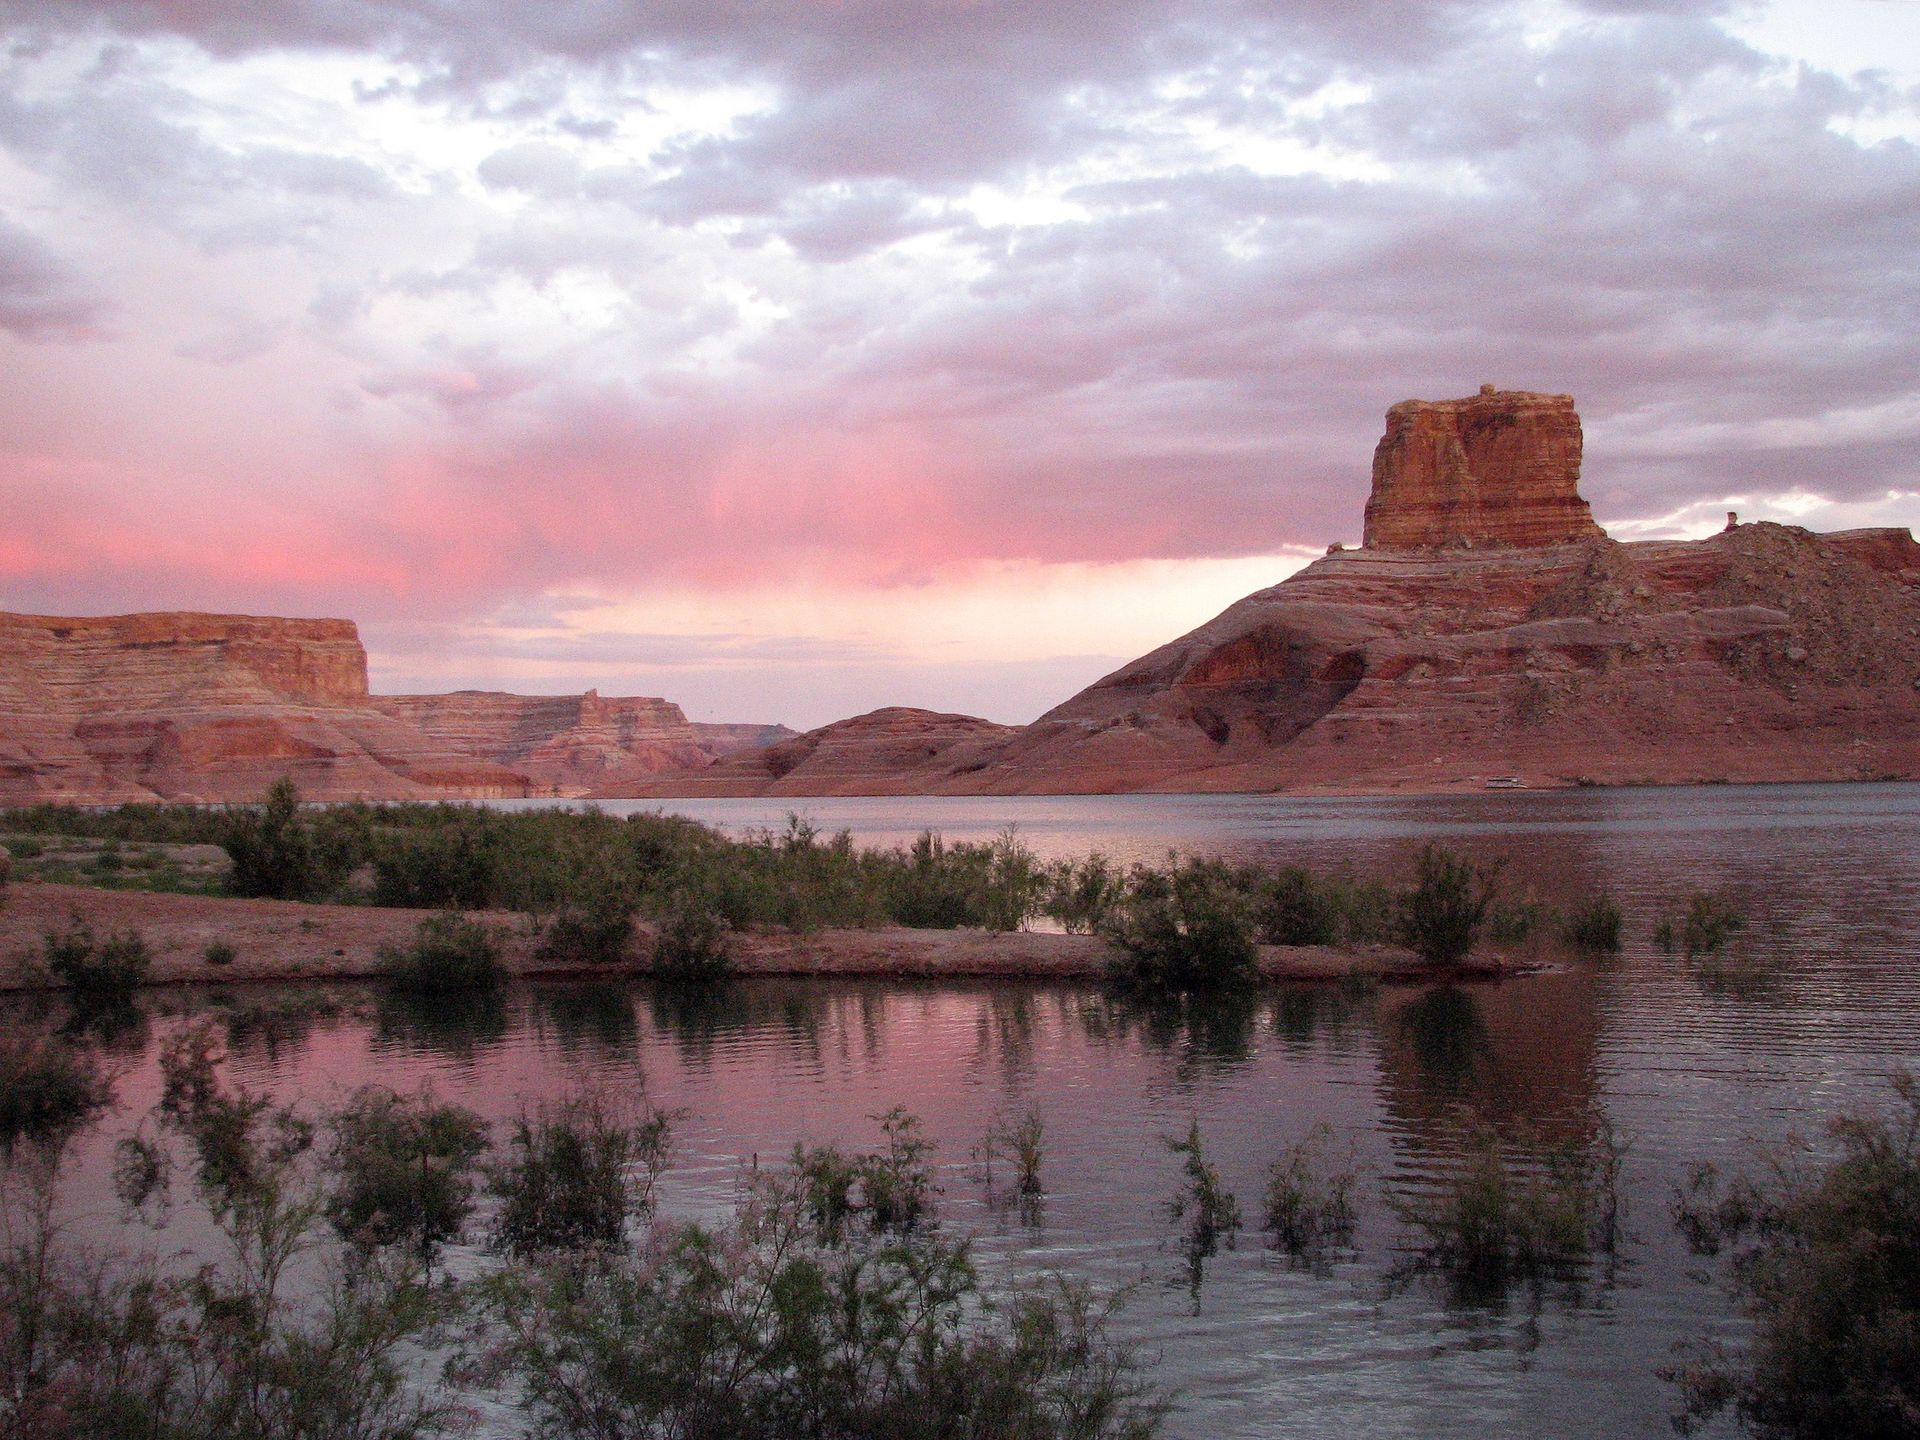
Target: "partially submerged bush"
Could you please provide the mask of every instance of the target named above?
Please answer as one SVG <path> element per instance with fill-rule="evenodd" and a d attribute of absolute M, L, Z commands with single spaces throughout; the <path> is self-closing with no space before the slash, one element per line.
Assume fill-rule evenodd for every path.
<path fill-rule="evenodd" d="M 507 978 L 497 937 L 490 927 L 454 912 L 423 919 L 416 928 L 415 940 L 405 952 L 383 946 L 379 953 L 379 971 L 397 988 L 411 992 L 428 993 L 491 989 Z"/>
<path fill-rule="evenodd" d="M 1670 954 L 1678 947 L 1688 959 L 1719 956 L 1731 940 L 1746 928 L 1747 916 L 1735 897 L 1722 892 L 1694 892 L 1687 897 L 1683 913 L 1677 920 L 1671 916 L 1664 917 L 1655 928 L 1654 942 Z"/>
<path fill-rule="evenodd" d="M 1662 1374 L 1680 1385 L 1684 1405 L 1675 1427 L 1688 1434 L 1727 1409 L 1751 1432 L 1780 1440 L 1822 1440 L 1830 1435 L 1890 1440 L 1920 1432 L 1920 1081 L 1905 1071 L 1892 1079 L 1894 1103 L 1886 1113 L 1841 1115 L 1828 1126 L 1838 1152 L 1822 1165 L 1798 1145 L 1766 1157 L 1764 1179 L 1739 1178 L 1725 1185 L 1712 1167 L 1701 1167 L 1678 1198 L 1677 1222 L 1698 1253 L 1731 1250 L 1733 1287 L 1754 1329 L 1742 1352 L 1700 1345 Z"/>
<path fill-rule="evenodd" d="M 1573 1267 L 1597 1250 L 1611 1254 L 1620 1239 L 1618 1183 L 1624 1148 L 1605 1127 L 1593 1148 L 1572 1141 L 1546 1146 L 1530 1157 L 1510 1154 L 1497 1131 L 1481 1124 L 1470 1131 L 1458 1166 L 1433 1190 L 1393 1203 L 1398 1216 L 1409 1227 L 1420 1264 L 1444 1271 L 1456 1281 L 1475 1288 L 1504 1286 L 1510 1279 L 1570 1275 Z"/>
<path fill-rule="evenodd" d="M 43 943 L 43 959 L 49 971 L 69 988 L 75 1003 L 86 1007 L 109 1008 L 128 1005 L 135 990 L 147 979 L 152 957 L 142 934 L 129 928 L 101 939 L 77 913 L 67 931 L 46 933 Z"/>
<path fill-rule="evenodd" d="M 1356 1176 L 1351 1148 L 1344 1157 L 1333 1154 L 1333 1129 L 1324 1123 L 1314 1126 L 1303 1139 L 1286 1147 L 1268 1169 L 1265 1186 L 1262 1228 L 1275 1247 L 1297 1258 L 1327 1247 L 1350 1244 L 1358 1221 L 1353 1192 Z"/>
<path fill-rule="evenodd" d="M 1399 895 L 1396 912 L 1398 939 L 1431 966 L 1458 965 L 1471 952 L 1494 896 L 1493 883 L 1497 869 L 1462 858 L 1439 844 L 1425 845 L 1417 858 L 1414 884 Z"/>
<path fill-rule="evenodd" d="M 80 1124 L 109 1101 L 113 1089 L 92 1056 L 65 1040 L 49 1035 L 16 1033 L 0 1036 L 0 1147 L 11 1148 L 18 1140 L 57 1136 Z"/>
<path fill-rule="evenodd" d="M 757 1175 L 733 1221 L 723 1226 L 657 1226 L 646 1249 L 607 1254 L 592 1265 L 557 1265 L 508 1275 L 490 1291 L 494 1336 L 489 1372 L 523 1390 L 543 1436 L 682 1436 L 697 1440 L 788 1440 L 792 1437 L 1019 1437 L 1023 1440 L 1144 1440 L 1155 1434 L 1164 1406 L 1139 1377 L 1134 1358 L 1107 1338 L 1109 1312 L 1079 1286 L 1063 1281 L 1019 1291 L 1003 1306 L 985 1298 L 966 1243 L 928 1235 L 875 1247 L 839 1245 L 822 1236 L 811 1213 L 804 1179 L 788 1171 Z"/>
<path fill-rule="evenodd" d="M 873 1232 L 910 1231 L 932 1215 L 935 1189 L 930 1158 L 934 1146 L 923 1136 L 919 1119 L 898 1106 L 877 1117 L 888 1143 L 885 1150 L 851 1155 L 834 1146 L 794 1147 L 790 1167 L 800 1199 L 824 1242 L 839 1243 L 857 1218 Z"/>
<path fill-rule="evenodd" d="M 1002 1114 L 990 1127 L 980 1147 L 990 1201 L 994 1193 L 993 1165 L 996 1159 L 1009 1160 L 1012 1170 L 1012 1194 L 1023 1205 L 1032 1206 L 1044 1196 L 1041 1170 L 1045 1124 L 1037 1104 L 1016 1118 Z"/>
<path fill-rule="evenodd" d="M 1163 1136 L 1165 1145 L 1182 1160 L 1182 1185 L 1165 1204 L 1170 1219 L 1182 1228 L 1181 1247 L 1187 1262 L 1189 1288 L 1197 1308 L 1205 1263 L 1223 1246 L 1233 1249 L 1242 1221 L 1237 1199 L 1225 1184 L 1217 1168 L 1206 1157 L 1197 1117 L 1193 1118 L 1185 1137 Z"/>
<path fill-rule="evenodd" d="M 630 1213 L 651 1214 L 654 1186 L 668 1159 L 672 1118 L 642 1101 L 631 1111 L 600 1091 L 589 1091 L 520 1115 L 512 1130 L 506 1155 L 488 1171 L 490 1188 L 499 1205 L 492 1241 L 497 1249 L 522 1258 L 559 1250 L 609 1250 L 622 1245 Z"/>
<path fill-rule="evenodd" d="M 426 1258 L 442 1243 L 460 1237 L 472 1208 L 475 1167 L 488 1146 L 485 1124 L 470 1109 L 438 1102 L 428 1091 L 406 1096 L 381 1087 L 364 1087 L 331 1117 L 329 1220 L 342 1236 L 362 1250 L 404 1243 Z"/>
<path fill-rule="evenodd" d="M 1621 949 L 1623 920 L 1621 909 L 1611 895 L 1603 894 L 1591 898 L 1569 911 L 1563 919 L 1561 931 L 1563 940 L 1573 948 L 1592 954 L 1615 953 Z"/>
<path fill-rule="evenodd" d="M 1130 878 L 1126 892 L 1103 933 L 1121 953 L 1109 973 L 1123 986 L 1151 993 L 1173 993 L 1251 983 L 1257 973 L 1253 922 L 1248 899 L 1234 872 L 1217 862 L 1189 860 L 1167 871 L 1137 870 Z"/>

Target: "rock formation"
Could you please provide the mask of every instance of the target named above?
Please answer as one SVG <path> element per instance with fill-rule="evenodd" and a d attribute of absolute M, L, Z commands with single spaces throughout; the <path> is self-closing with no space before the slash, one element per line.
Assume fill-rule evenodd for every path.
<path fill-rule="evenodd" d="M 374 697 L 368 691 L 366 656 L 351 621 L 163 613 L 81 619 L 0 614 L 0 805 L 56 801 L 96 803 L 165 799 L 232 801 L 256 799 L 276 778 L 291 777 L 309 799 L 413 799 L 580 795 L 593 786 L 673 768 L 703 766 L 738 735 L 789 734 L 783 727 L 723 726 L 705 737 L 664 700 L 513 696 L 472 692 L 451 696 Z"/>
<path fill-rule="evenodd" d="M 970 757 L 989 752 L 1019 732 L 1014 728 L 971 716 L 938 713 L 906 707 L 888 707 L 822 727 L 775 745 L 723 759 L 696 773 L 663 777 L 658 788 L 652 783 L 607 787 L 603 795 L 664 794 L 690 796 L 912 794 L 928 789 L 928 778 L 963 773 Z"/>
<path fill-rule="evenodd" d="M 1363 544 L 1370 548 L 1420 548 L 1453 545 L 1547 546 L 1604 535 L 1577 490 L 1582 453 L 1582 430 L 1571 396 L 1497 390 L 1488 384 L 1473 398 L 1436 402 L 1412 400 L 1391 407 L 1373 462 L 1372 494 L 1366 507 Z"/>

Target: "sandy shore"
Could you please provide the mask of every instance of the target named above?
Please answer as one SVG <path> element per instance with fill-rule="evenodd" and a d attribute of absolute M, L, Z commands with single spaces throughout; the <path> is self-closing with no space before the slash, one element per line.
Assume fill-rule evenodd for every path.
<path fill-rule="evenodd" d="M 380 948 L 405 946 L 428 911 L 121 891 L 58 884 L 14 883 L 0 893 L 0 991 L 43 988 L 50 983 L 37 961 L 45 934 L 66 928 L 77 914 L 99 934 L 136 928 L 153 951 L 152 984 L 181 984 L 365 978 L 376 974 Z M 808 935 L 755 931 L 734 936 L 735 968 L 744 975 L 1091 978 L 1103 973 L 1111 952 L 1099 938 L 1036 932 L 935 931 L 890 927 L 864 930 L 826 930 Z M 1331 980 L 1351 976 L 1418 979 L 1425 971 L 1410 953 L 1388 947 L 1261 947 L 1261 973 L 1276 980 Z M 619 967 L 568 965 L 534 958 L 532 926 L 525 915 L 483 911 L 474 917 L 497 927 L 507 968 L 521 976 L 582 976 L 646 972 L 652 936 L 647 925 L 638 926 L 632 964 Z M 1529 967 L 1491 956 L 1472 968 L 1479 975 L 1508 974 Z M 216 940 L 232 947 L 235 958 L 222 966 L 207 962 L 206 951 Z"/>

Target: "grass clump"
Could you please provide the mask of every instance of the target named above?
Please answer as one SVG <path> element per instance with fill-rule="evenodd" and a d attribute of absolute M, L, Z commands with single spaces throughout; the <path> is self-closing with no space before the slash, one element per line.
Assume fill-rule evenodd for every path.
<path fill-rule="evenodd" d="M 50 1138 L 70 1132 L 109 1102 L 113 1089 L 90 1054 L 61 1038 L 36 1034 L 0 1035 L 0 1147 L 9 1150 L 20 1140 Z"/>
<path fill-rule="evenodd" d="M 1677 1199 L 1677 1222 L 1696 1252 L 1730 1251 L 1732 1287 L 1753 1328 L 1744 1350 L 1695 1345 L 1662 1374 L 1680 1386 L 1683 1407 L 1675 1427 L 1688 1434 L 1727 1411 L 1752 1434 L 1784 1440 L 1845 1435 L 1870 1440 L 1912 1437 L 1920 1427 L 1920 1081 L 1907 1071 L 1893 1077 L 1893 1105 L 1884 1113 L 1854 1113 L 1830 1121 L 1833 1158 L 1819 1164 L 1801 1143 L 1767 1154 L 1762 1179 L 1738 1178 L 1726 1184 L 1712 1167 L 1701 1167 Z"/>
<path fill-rule="evenodd" d="M 1577 950 L 1590 954 L 1609 954 L 1619 952 L 1622 942 L 1623 917 L 1619 906 L 1611 895 L 1601 894 L 1578 905 L 1564 916 L 1561 925 L 1561 936 L 1565 943 Z"/>
<path fill-rule="evenodd" d="M 1145 993 L 1169 994 L 1251 984 L 1257 974 L 1253 908 L 1233 869 L 1214 861 L 1188 860 L 1165 870 L 1135 870 L 1103 933 L 1120 953 L 1109 972 L 1124 988 Z"/>
<path fill-rule="evenodd" d="M 1495 1129 L 1480 1124 L 1470 1131 L 1459 1165 L 1433 1191 L 1393 1204 L 1412 1234 L 1420 1265 L 1440 1270 L 1471 1291 L 1499 1289 L 1512 1280 L 1571 1275 L 1573 1267 L 1597 1250 L 1612 1254 L 1620 1238 L 1618 1184 L 1624 1149 L 1606 1129 L 1593 1149 L 1575 1142 L 1552 1145 L 1527 1160 L 1509 1153 Z"/>
<path fill-rule="evenodd" d="M 671 1144 L 671 1117 L 642 1102 L 636 1111 L 628 1111 L 602 1092 L 588 1091 L 520 1115 L 511 1132 L 506 1156 L 489 1170 L 489 1188 L 499 1204 L 492 1237 L 495 1249 L 522 1259 L 551 1251 L 612 1250 L 622 1245 L 630 1213 L 651 1214 L 654 1186 L 667 1161 Z"/>
<path fill-rule="evenodd" d="M 151 967 L 151 954 L 142 934 L 129 928 L 101 939 L 77 913 L 66 932 L 49 932 L 44 936 L 42 957 L 48 970 L 68 988 L 76 1005 L 86 1008 L 122 1008 L 130 1003 L 135 990 L 145 982 Z"/>
<path fill-rule="evenodd" d="M 1497 868 L 1468 860 L 1438 844 L 1430 843 L 1417 856 L 1415 882 L 1397 897 L 1395 915 L 1398 940 L 1432 966 L 1456 967 L 1471 952 L 1492 904 Z"/>
<path fill-rule="evenodd" d="M 1357 1226 L 1357 1211 L 1353 1197 L 1356 1175 L 1351 1148 L 1343 1158 L 1333 1154 L 1333 1129 L 1324 1123 L 1314 1126 L 1303 1139 L 1286 1147 L 1266 1172 L 1262 1228 L 1274 1246 L 1297 1259 L 1325 1248 L 1350 1244 Z"/>
<path fill-rule="evenodd" d="M 436 993 L 493 989 L 507 978 L 497 937 L 491 928 L 454 912 L 423 919 L 417 926 L 414 941 L 405 951 L 383 946 L 379 953 L 379 971 L 396 989 L 418 993 Z"/>
<path fill-rule="evenodd" d="M 1746 928 L 1747 916 L 1736 898 L 1721 892 L 1694 892 L 1688 896 L 1680 917 L 1666 916 L 1655 926 L 1654 941 L 1663 951 L 1670 954 L 1679 949 L 1689 959 L 1720 956 L 1736 936 Z"/>
<path fill-rule="evenodd" d="M 428 1091 L 406 1096 L 378 1086 L 359 1089 L 331 1119 L 332 1146 L 329 1158 L 333 1182 L 326 1213 L 338 1233 L 363 1251 L 403 1243 L 429 1259 L 438 1246 L 461 1235 L 472 1209 L 475 1167 L 489 1145 L 485 1125 L 471 1110 L 437 1101 Z"/>

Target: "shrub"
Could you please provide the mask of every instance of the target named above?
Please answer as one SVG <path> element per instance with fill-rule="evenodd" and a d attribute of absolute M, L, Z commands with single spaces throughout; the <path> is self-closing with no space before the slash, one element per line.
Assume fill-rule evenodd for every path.
<path fill-rule="evenodd" d="M 382 946 L 377 967 L 394 987 L 413 992 L 442 992 L 487 989 L 500 985 L 506 975 L 497 938 L 492 928 L 453 912 L 423 919 L 416 928 L 415 940 L 405 952 Z"/>
<path fill-rule="evenodd" d="M 1470 953 L 1493 898 L 1494 869 L 1459 857 L 1441 845 L 1431 843 L 1422 848 L 1417 860 L 1415 883 L 1398 897 L 1396 915 L 1399 940 L 1432 966 L 1456 966 Z"/>
<path fill-rule="evenodd" d="M 1095 933 L 1103 927 L 1125 888 L 1125 875 L 1106 857 L 1096 851 L 1080 862 L 1058 861 L 1047 870 L 1048 889 L 1045 911 L 1059 921 L 1069 934 Z"/>
<path fill-rule="evenodd" d="M 990 859 L 979 847 L 960 845 L 948 847 L 940 836 L 928 830 L 917 837 L 909 851 L 895 853 L 884 872 L 888 916 L 897 924 L 914 928 L 953 929 L 980 921 L 980 896 L 986 882 Z"/>
<path fill-rule="evenodd" d="M 653 974 L 660 979 L 678 983 L 713 983 L 726 979 L 733 971 L 729 924 L 695 896 L 679 894 L 660 922 L 653 953 Z"/>
<path fill-rule="evenodd" d="M 1215 1255 L 1222 1244 L 1233 1249 L 1242 1221 L 1237 1199 L 1224 1183 L 1218 1171 L 1205 1157 L 1197 1117 L 1193 1119 L 1186 1137 L 1163 1136 L 1165 1145 L 1182 1159 L 1182 1185 L 1165 1204 L 1169 1217 L 1182 1227 L 1182 1249 L 1187 1262 L 1189 1287 L 1197 1308 L 1205 1261 Z"/>
<path fill-rule="evenodd" d="M 1005 1306 L 987 1301 L 966 1243 L 927 1236 L 874 1248 L 841 1246 L 821 1239 L 797 1175 L 775 1172 L 758 1175 L 731 1221 L 723 1226 L 657 1226 L 645 1248 L 609 1254 L 593 1265 L 552 1265 L 508 1275 L 488 1291 L 495 1338 L 489 1370 L 525 1395 L 540 1435 L 683 1436 L 693 1440 L 787 1440 L 791 1437 L 1019 1437 L 1023 1440 L 1148 1440 L 1166 1408 L 1140 1379 L 1133 1356 L 1106 1338 L 1109 1315 L 1082 1287 L 1063 1281 L 1019 1291 Z"/>
<path fill-rule="evenodd" d="M 1623 919 L 1619 906 L 1610 895 L 1601 894 L 1577 906 L 1564 917 L 1561 933 L 1566 943 L 1576 949 L 1593 954 L 1618 952 L 1621 948 Z"/>
<path fill-rule="evenodd" d="M 113 1091 L 92 1057 L 66 1041 L 49 1036 L 12 1034 L 0 1037 L 0 1147 L 10 1148 L 21 1139 L 51 1137 L 71 1130 L 108 1102 Z"/>
<path fill-rule="evenodd" d="M 427 1258 L 440 1243 L 460 1237 L 472 1208 L 474 1168 L 488 1146 L 485 1124 L 470 1109 L 436 1102 L 428 1091 L 406 1097 L 381 1087 L 365 1087 L 331 1117 L 332 1145 L 329 1159 L 333 1182 L 326 1213 L 339 1234 L 364 1250 L 406 1242 Z"/>
<path fill-rule="evenodd" d="M 1574 1142 L 1550 1146 L 1530 1165 L 1510 1158 L 1497 1132 L 1484 1124 L 1471 1129 L 1459 1167 L 1430 1193 L 1396 1202 L 1394 1208 L 1413 1233 L 1420 1260 L 1472 1286 L 1501 1286 L 1511 1278 L 1561 1274 L 1596 1249 L 1611 1252 L 1618 1244 L 1618 1180 L 1624 1151 L 1607 1128 L 1593 1150 Z"/>
<path fill-rule="evenodd" d="M 605 861 L 591 867 L 585 875 L 579 877 L 546 923 L 536 953 L 542 959 L 577 964 L 608 966 L 626 963 L 639 901 L 626 875 Z"/>
<path fill-rule="evenodd" d="M 1500 945 L 1520 945 L 1551 924 L 1554 918 L 1551 907 L 1538 900 L 1529 899 L 1490 905 L 1484 919 L 1485 932 L 1493 943 Z"/>
<path fill-rule="evenodd" d="M 1031 1205 L 1042 1198 L 1044 1190 L 1040 1172 L 1043 1157 L 1044 1121 L 1038 1106 L 1032 1106 L 1017 1119 L 1002 1114 L 989 1129 L 981 1148 L 990 1198 L 993 1185 L 992 1166 L 995 1158 L 1005 1158 L 1013 1163 L 1013 1194 L 1023 1205 Z"/>
<path fill-rule="evenodd" d="M 445 824 L 390 833 L 376 841 L 370 858 L 374 874 L 373 904 L 407 908 L 480 909 L 492 904 L 496 889 L 495 856 L 484 821 L 464 817 Z"/>
<path fill-rule="evenodd" d="M 1251 983 L 1256 974 L 1256 952 L 1248 900 L 1227 869 L 1215 862 L 1188 861 L 1167 871 L 1139 870 L 1130 878 L 1127 891 L 1104 933 L 1121 954 L 1109 973 L 1123 986 L 1151 993 L 1170 993 Z"/>
<path fill-rule="evenodd" d="M 1694 892 L 1688 896 L 1683 914 L 1677 922 L 1670 916 L 1663 918 L 1656 928 L 1654 938 L 1661 949 L 1670 953 L 1679 947 L 1688 959 L 1721 955 L 1729 942 L 1746 927 L 1746 915 L 1734 897 L 1719 892 Z"/>
<path fill-rule="evenodd" d="M 352 855 L 335 833 L 325 832 L 302 816 L 299 792 L 291 781 L 283 778 L 271 787 L 260 805 L 234 809 L 227 814 L 218 839 L 232 861 L 228 884 L 236 895 L 299 900 L 321 900 L 338 890 L 352 867 Z"/>
<path fill-rule="evenodd" d="M 1288 946 L 1328 945 L 1334 943 L 1338 933 L 1338 907 L 1334 897 L 1324 890 L 1307 870 L 1286 866 L 1265 879 L 1258 889 L 1255 925 L 1261 943 Z"/>
<path fill-rule="evenodd" d="M 1277 1248 L 1297 1257 L 1329 1245 L 1347 1245 L 1353 1237 L 1357 1216 L 1352 1196 L 1356 1174 L 1350 1149 L 1343 1164 L 1331 1154 L 1333 1130 L 1324 1123 L 1317 1125 L 1300 1141 L 1286 1147 L 1268 1170 L 1265 1184 L 1262 1228 Z"/>
<path fill-rule="evenodd" d="M 1711 1166 L 1698 1170 L 1678 1198 L 1676 1218 L 1693 1247 L 1704 1254 L 1731 1247 L 1733 1288 L 1754 1329 L 1744 1352 L 1694 1346 L 1683 1362 L 1661 1372 L 1681 1387 L 1683 1407 L 1675 1426 L 1687 1434 L 1729 1408 L 1751 1433 L 1783 1440 L 1846 1435 L 1871 1440 L 1911 1437 L 1920 1423 L 1920 1082 L 1909 1072 L 1893 1079 L 1894 1104 L 1888 1113 L 1841 1115 L 1828 1126 L 1838 1152 L 1823 1165 L 1810 1163 L 1801 1145 L 1766 1156 L 1764 1180 L 1738 1178 L 1725 1188 Z"/>
<path fill-rule="evenodd" d="M 212 941 L 204 947 L 203 956 L 205 963 L 215 966 L 224 966 L 231 965 L 237 957 L 236 949 L 231 943 L 224 941 Z"/>
<path fill-rule="evenodd" d="M 131 929 L 115 933 L 102 941 L 77 913 L 66 933 L 48 932 L 43 941 L 43 958 L 49 970 L 69 988 L 76 1004 L 91 1008 L 113 1008 L 128 1005 L 135 989 L 145 981 L 151 967 L 151 956 L 143 936 Z"/>
<path fill-rule="evenodd" d="M 980 895 L 979 920 L 989 931 L 1008 932 L 1019 930 L 1040 910 L 1047 886 L 1046 872 L 1028 847 L 1019 839 L 1014 826 L 1009 825 L 987 847 L 988 863 Z"/>
<path fill-rule="evenodd" d="M 922 1136 L 919 1119 L 898 1106 L 876 1117 L 888 1141 L 886 1150 L 850 1156 L 833 1146 L 795 1147 L 790 1164 L 799 1195 L 823 1242 L 839 1243 L 854 1218 L 863 1218 L 871 1231 L 911 1231 L 932 1214 L 935 1187 L 929 1158 L 934 1146 Z"/>
<path fill-rule="evenodd" d="M 601 1092 L 589 1091 L 520 1115 L 511 1134 L 506 1158 L 490 1170 L 489 1185 L 500 1206 L 494 1225 L 493 1246 L 520 1259 L 554 1250 L 613 1249 L 622 1244 L 629 1213 L 651 1213 L 653 1188 L 670 1154 L 671 1117 L 642 1103 L 638 1114 L 625 1113 Z"/>

